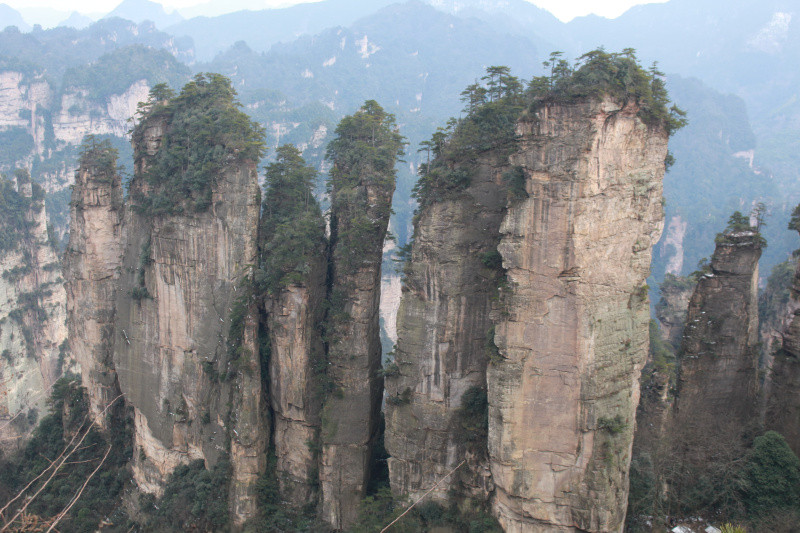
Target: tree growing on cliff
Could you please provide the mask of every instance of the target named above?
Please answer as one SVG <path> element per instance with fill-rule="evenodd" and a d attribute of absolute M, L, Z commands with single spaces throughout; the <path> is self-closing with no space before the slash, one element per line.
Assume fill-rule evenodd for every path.
<path fill-rule="evenodd" d="M 328 145 L 326 158 L 333 163 L 329 176 L 328 186 L 332 201 L 331 211 L 336 214 L 331 219 L 332 240 L 336 242 L 335 254 L 340 260 L 340 264 L 349 270 L 354 268 L 361 262 L 373 245 L 373 235 L 377 235 L 376 228 L 387 220 L 391 210 L 391 195 L 388 201 L 378 203 L 375 211 L 369 215 L 364 207 L 373 201 L 366 198 L 367 186 L 376 186 L 382 190 L 394 191 L 396 175 L 395 165 L 398 159 L 404 155 L 404 138 L 398 131 L 394 115 L 387 113 L 375 100 L 368 100 L 357 112 L 342 119 L 335 131 L 336 136 Z"/>
<path fill-rule="evenodd" d="M 145 147 L 145 133 L 151 125 L 164 121 L 165 129 L 158 152 L 151 156 L 141 149 L 134 155 L 138 164 L 146 160 L 146 168 L 142 177 L 151 189 L 148 193 L 132 191 L 136 205 L 142 210 L 154 214 L 171 214 L 186 211 L 205 211 L 211 204 L 212 184 L 230 162 L 259 161 L 265 152 L 265 129 L 260 125 L 252 121 L 240 110 L 235 91 L 229 79 L 219 74 L 202 72 L 182 88 L 180 94 L 168 100 L 169 92 L 159 85 L 151 93 L 148 104 L 139 109 L 139 122 L 131 133 L 134 146 Z"/>
<path fill-rule="evenodd" d="M 310 271 L 312 259 L 323 252 L 325 245 L 325 223 L 319 206 L 313 194 L 318 172 L 312 167 L 307 165 L 296 147 L 287 144 L 278 148 L 275 161 L 266 168 L 266 183 L 261 228 L 262 240 L 260 268 L 256 273 L 255 279 L 260 289 L 272 294 L 291 284 L 303 282 L 304 276 Z"/>

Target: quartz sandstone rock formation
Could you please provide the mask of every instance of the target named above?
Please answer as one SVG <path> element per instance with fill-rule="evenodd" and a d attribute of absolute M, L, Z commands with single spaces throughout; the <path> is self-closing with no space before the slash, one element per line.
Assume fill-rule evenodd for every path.
<path fill-rule="evenodd" d="M 396 371 L 387 374 L 386 437 L 391 483 L 394 491 L 415 499 L 425 493 L 468 456 L 470 463 L 438 485 L 429 497 L 445 502 L 452 487 L 466 487 L 482 500 L 492 488 L 485 450 L 485 441 L 469 449 L 458 417 L 463 394 L 472 387 L 486 388 L 487 334 L 492 326 L 490 315 L 493 299 L 497 293 L 497 273 L 486 266 L 481 258 L 496 250 L 506 205 L 506 193 L 500 185 L 504 165 L 494 165 L 488 158 L 478 166 L 468 188 L 456 197 L 433 203 L 423 210 L 416 225 L 415 237 L 397 321 Z"/>
<path fill-rule="evenodd" d="M 675 422 L 681 430 L 681 446 L 702 460 L 703 449 L 714 448 L 716 441 L 738 443 L 742 436 L 758 419 L 758 316 L 757 301 L 758 261 L 761 254 L 760 236 L 754 231 L 741 231 L 721 235 L 711 260 L 710 272 L 701 277 L 690 301 L 680 354 L 680 370 L 675 408 Z M 706 442 L 711 435 L 713 442 Z"/>
<path fill-rule="evenodd" d="M 116 159 L 105 165 L 98 163 L 101 157 L 112 156 L 102 148 L 84 154 L 72 193 L 70 221 L 70 239 L 65 253 L 64 266 L 66 280 L 68 324 L 70 349 L 80 367 L 83 385 L 87 389 L 90 411 L 97 419 L 101 427 L 105 427 L 107 418 L 99 415 L 120 393 L 113 361 L 115 308 L 121 267 L 124 234 L 123 223 L 124 210 L 121 178 L 116 171 Z"/>
<path fill-rule="evenodd" d="M 319 474 L 322 493 L 322 518 L 337 530 L 346 529 L 354 523 L 371 474 L 372 452 L 378 435 L 383 384 L 381 374 L 381 350 L 379 317 L 382 253 L 390 216 L 395 183 L 395 162 L 402 149 L 402 137 L 397 133 L 393 115 L 387 114 L 375 101 L 367 101 L 354 115 L 344 118 L 336 130 L 337 138 L 329 143 L 327 157 L 334 163 L 330 175 L 331 194 L 330 249 L 326 327 L 327 357 L 326 394 L 321 419 L 321 438 L 322 450 Z"/>
<path fill-rule="evenodd" d="M 668 136 L 666 130 L 646 126 L 637 116 L 638 107 L 605 99 L 572 104 L 545 104 L 517 125 L 522 143 L 510 162 L 524 169 L 528 198 L 511 204 L 501 227 L 502 240 L 499 247 L 509 286 L 496 327 L 495 342 L 502 360 L 489 366 L 489 451 L 494 484 L 493 510 L 507 532 L 558 531 L 622 531 L 627 499 L 627 481 L 641 369 L 647 354 L 649 309 L 645 280 L 649 272 L 651 251 L 663 228 L 662 183 Z"/>
<path fill-rule="evenodd" d="M 324 308 L 326 263 L 324 255 L 318 255 L 303 284 L 293 284 L 285 288 L 275 298 L 268 298 L 265 305 L 270 346 L 269 388 L 273 417 L 273 443 L 277 461 L 276 469 L 283 499 L 291 506 L 300 508 L 311 500 L 319 458 L 309 444 L 318 442 L 322 396 L 317 381 L 320 363 L 325 360 L 320 327 Z"/>
<path fill-rule="evenodd" d="M 233 524 L 240 524 L 255 513 L 255 481 L 264 468 L 268 432 L 259 358 L 258 311 L 250 289 L 251 268 L 256 259 L 260 196 L 254 162 L 229 162 L 213 180 L 211 204 L 205 211 L 170 214 L 150 214 L 133 205 L 126 212 L 127 234 L 120 287 L 118 291 L 114 362 L 125 399 L 133 407 L 135 429 L 134 478 L 142 491 L 159 494 L 166 478 L 177 465 L 202 458 L 208 468 L 225 458 L 229 442 L 232 471 L 230 507 Z M 130 198 L 151 193 L 153 188 L 142 178 L 149 160 L 161 147 L 161 138 L 171 125 L 157 116 L 145 125 L 140 146 L 134 146 L 137 165 Z"/>
<path fill-rule="evenodd" d="M 680 349 L 689 301 L 696 285 L 689 278 L 667 274 L 660 287 L 660 293 L 661 297 L 655 307 L 656 317 L 660 325 L 663 338 L 669 342 L 676 349 Z"/>
<path fill-rule="evenodd" d="M 771 365 L 769 369 L 765 419 L 766 429 L 774 430 L 782 434 L 791 448 L 796 454 L 800 453 L 800 264 L 797 265 L 791 287 L 790 300 L 778 316 L 782 317 L 782 328 L 774 333 L 770 343 L 769 353 L 773 356 Z"/>
<path fill-rule="evenodd" d="M 65 295 L 61 277 L 61 264 L 48 236 L 46 214 L 41 189 L 30 182 L 26 173 L 17 177 L 16 192 L 29 203 L 27 210 L 21 213 L 25 228 L 13 227 L 2 224 L 4 217 L 17 215 L 9 212 L 0 214 L 0 229 L 6 242 L 16 241 L 14 245 L 0 251 L 0 361 L 0 448 L 9 451 L 23 446 L 38 417 L 45 415 L 49 388 L 71 364 L 66 344 L 67 337 Z M 15 187 L 8 182 L 8 187 Z"/>

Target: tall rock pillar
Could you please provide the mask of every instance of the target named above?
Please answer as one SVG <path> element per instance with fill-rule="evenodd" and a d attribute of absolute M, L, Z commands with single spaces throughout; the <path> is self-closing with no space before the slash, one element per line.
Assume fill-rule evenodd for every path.
<path fill-rule="evenodd" d="M 43 188 L 31 181 L 27 171 L 19 169 L 16 173 L 16 186 L 4 177 L 0 177 L 0 308 L 0 450 L 12 450 L 24 446 L 39 417 L 46 413 L 50 387 L 63 371 L 72 368 L 66 342 L 67 338 L 65 296 L 58 253 L 48 235 Z"/>
<path fill-rule="evenodd" d="M 357 113 L 342 120 L 337 129 L 337 138 L 329 144 L 328 155 L 333 164 L 331 173 L 331 249 L 329 287 L 329 308 L 326 323 L 328 367 L 327 372 L 328 387 L 321 418 L 322 454 L 320 472 L 323 518 L 336 529 L 344 529 L 354 522 L 369 478 L 372 449 L 378 432 L 383 380 L 379 374 L 381 359 L 379 312 L 382 252 L 391 210 L 391 201 L 395 186 L 395 160 L 402 151 L 402 139 L 396 130 L 393 116 L 388 114 L 374 101 L 367 101 Z"/>
<path fill-rule="evenodd" d="M 257 258 L 260 195 L 256 167 L 263 140 L 262 131 L 237 109 L 230 82 L 220 75 L 197 76 L 175 99 L 151 101 L 133 134 L 135 170 L 126 217 L 127 234 L 117 305 L 114 359 L 121 389 L 134 411 L 135 446 L 133 476 L 141 491 L 160 494 L 165 480 L 177 465 L 202 459 L 208 469 L 223 460 L 231 460 L 229 509 L 235 527 L 256 513 L 256 481 L 265 469 L 268 428 L 259 354 L 258 309 L 252 282 L 252 270 Z"/>
<path fill-rule="evenodd" d="M 113 361 L 115 310 L 121 268 L 124 233 L 123 218 L 124 214 L 122 182 L 116 170 L 116 151 L 106 142 L 100 142 L 90 139 L 84 148 L 72 193 L 69 242 L 64 257 L 64 268 L 67 296 L 67 320 L 70 350 L 81 369 L 83 385 L 87 388 L 90 410 L 102 428 L 106 423 L 106 416 L 97 417 L 120 393 Z"/>
<path fill-rule="evenodd" d="M 682 433 L 677 450 L 684 455 L 686 464 L 699 465 L 716 452 L 720 442 L 738 446 L 744 433 L 758 421 L 758 308 L 757 304 L 758 263 L 761 253 L 761 238 L 755 230 L 741 229 L 733 232 L 728 231 L 718 236 L 716 248 L 710 262 L 710 270 L 701 277 L 690 300 L 679 357 L 680 368 L 675 406 L 675 423 Z"/>
<path fill-rule="evenodd" d="M 647 288 L 652 246 L 657 242 L 663 226 L 662 183 L 668 136 L 664 129 L 643 124 L 637 105 L 606 99 L 567 104 L 545 103 L 518 124 L 521 145 L 510 161 L 522 169 L 527 197 L 511 204 L 500 230 L 503 237 L 498 247 L 509 285 L 502 298 L 494 338 L 500 356 L 488 368 L 489 424 L 488 448 L 495 487 L 493 509 L 504 529 L 510 533 L 569 531 L 622 531 L 627 501 L 627 482 L 641 370 L 647 355 L 649 314 Z"/>

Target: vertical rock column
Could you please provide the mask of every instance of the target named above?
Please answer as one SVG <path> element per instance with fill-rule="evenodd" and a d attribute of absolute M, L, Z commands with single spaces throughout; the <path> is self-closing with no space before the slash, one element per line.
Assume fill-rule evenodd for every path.
<path fill-rule="evenodd" d="M 65 284 L 67 293 L 67 320 L 70 350 L 81 369 L 82 380 L 89 397 L 90 412 L 96 416 L 120 393 L 113 361 L 115 308 L 121 266 L 124 234 L 123 215 L 123 193 L 121 179 L 116 170 L 116 154 L 109 144 L 92 142 L 82 156 L 72 193 L 69 242 L 64 259 Z M 99 417 L 98 422 L 102 427 L 106 422 L 106 417 Z"/>
<path fill-rule="evenodd" d="M 772 341 L 774 357 L 770 374 L 769 388 L 766 403 L 766 414 L 765 418 L 766 428 L 780 432 L 795 453 L 800 453 L 800 264 L 797 265 L 791 288 L 791 299 L 787 306 L 785 317 L 786 325 L 779 334 L 779 338 Z"/>
<path fill-rule="evenodd" d="M 273 441 L 277 461 L 276 468 L 283 498 L 293 507 L 300 508 L 309 502 L 313 491 L 319 458 L 314 452 L 313 445 L 319 437 L 321 395 L 316 380 L 319 363 L 324 360 L 324 351 L 319 330 L 325 294 L 325 267 L 324 256 L 318 256 L 305 284 L 294 284 L 285 288 L 275 297 L 267 300 L 266 308 L 270 347 L 270 397 L 273 413 Z"/>
<path fill-rule="evenodd" d="M 3 235 L 0 250 L 0 352 L 0 449 L 8 450 L 24 446 L 26 437 L 34 428 L 38 417 L 46 412 L 49 388 L 65 369 L 71 367 L 66 346 L 67 331 L 65 323 L 66 297 L 61 278 L 61 266 L 55 249 L 48 236 L 43 190 L 36 184 L 31 183 L 27 171 L 17 171 L 17 186 L 0 177 L 0 192 L 3 196 L 0 217 L 0 231 Z"/>
<path fill-rule="evenodd" d="M 276 160 L 266 168 L 266 195 L 262 210 L 260 268 L 256 276 L 259 287 L 265 291 L 265 316 L 269 350 L 269 388 L 273 419 L 273 448 L 276 460 L 276 469 L 282 500 L 296 510 L 316 503 L 318 494 L 320 409 L 323 396 L 319 377 L 325 374 L 325 355 L 321 329 L 326 297 L 327 249 L 324 217 L 313 195 L 318 171 L 306 164 L 299 151 L 292 145 L 283 145 L 276 150 Z"/>
<path fill-rule="evenodd" d="M 744 433 L 757 421 L 758 373 L 758 314 L 757 301 L 758 263 L 761 253 L 760 236 L 754 231 L 740 231 L 735 233 L 720 234 L 710 265 L 710 271 L 701 278 L 690 300 L 683 340 L 679 354 L 680 362 L 675 419 L 676 427 L 681 429 L 680 448 L 687 452 L 688 461 L 702 461 L 704 455 L 713 453 L 719 442 L 738 443 Z"/>
<path fill-rule="evenodd" d="M 331 174 L 331 248 L 329 288 L 329 308 L 326 323 L 328 350 L 327 392 L 321 419 L 322 457 L 320 471 L 323 518 L 336 529 L 344 529 L 354 522 L 369 478 L 372 449 L 378 430 L 383 381 L 379 374 L 381 359 L 379 315 L 382 252 L 391 210 L 391 201 L 395 186 L 395 162 L 402 145 L 391 115 L 386 114 L 376 102 L 370 100 L 353 116 L 345 117 L 337 129 L 337 137 L 329 145 L 328 156 L 334 164 Z"/>
<path fill-rule="evenodd" d="M 649 271 L 651 251 L 663 228 L 662 183 L 668 136 L 666 131 L 643 124 L 633 103 L 621 108 L 615 101 L 589 101 L 569 105 L 545 104 L 517 126 L 522 144 L 510 161 L 524 169 L 528 198 L 512 203 L 501 228 L 502 240 L 498 248 L 507 272 L 508 290 L 503 298 L 495 338 L 501 360 L 491 363 L 488 370 L 489 414 L 488 444 L 495 490 L 493 509 L 506 532 L 622 531 L 627 501 L 627 480 L 639 388 L 638 379 L 647 354 L 649 313 L 646 280 Z"/>
<path fill-rule="evenodd" d="M 252 284 L 252 268 L 257 259 L 260 194 L 254 159 L 259 155 L 248 150 L 246 141 L 258 142 L 258 133 L 236 107 L 229 81 L 220 76 L 198 77 L 183 90 L 182 97 L 163 102 L 150 102 L 151 114 L 143 117 L 133 135 L 136 166 L 129 197 L 131 204 L 126 213 L 127 234 L 120 289 L 118 293 L 114 359 L 122 392 L 134 410 L 135 445 L 133 477 L 141 491 L 159 495 L 169 474 L 179 465 L 201 459 L 209 469 L 225 459 L 231 462 L 229 505 L 232 524 L 239 526 L 256 512 L 256 480 L 264 472 L 268 431 L 259 356 L 258 307 Z M 188 130 L 203 116 L 234 121 L 241 126 L 217 132 L 207 143 L 200 143 Z M 207 120 L 202 135 L 222 120 Z M 175 169 L 171 165 L 179 157 L 185 158 Z M 237 149 L 225 143 L 237 143 Z"/>
<path fill-rule="evenodd" d="M 496 253 L 500 224 L 505 213 L 506 193 L 500 185 L 503 167 L 484 163 L 480 165 L 466 190 L 454 198 L 433 203 L 423 210 L 417 223 L 414 243 L 405 281 L 406 285 L 398 314 L 398 340 L 395 352 L 396 367 L 387 373 L 386 438 L 391 484 L 395 492 L 415 499 L 437 485 L 430 497 L 442 501 L 448 500 L 448 492 L 460 482 L 483 496 L 491 490 L 485 451 L 485 430 L 479 442 L 471 443 L 472 434 L 464 428 L 458 418 L 464 393 L 470 389 L 486 391 L 487 333 L 491 327 L 490 313 L 497 290 L 497 272 L 487 267 L 483 259 Z M 466 458 L 469 464 L 461 468 L 456 476 L 443 477 Z"/>

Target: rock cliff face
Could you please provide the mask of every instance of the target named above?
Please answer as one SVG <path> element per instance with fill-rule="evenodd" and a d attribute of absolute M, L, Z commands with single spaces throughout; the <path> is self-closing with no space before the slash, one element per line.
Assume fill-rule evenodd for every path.
<path fill-rule="evenodd" d="M 310 502 L 316 480 L 319 458 L 310 443 L 318 443 L 322 395 L 317 383 L 318 366 L 325 359 L 320 328 L 326 292 L 325 279 L 327 267 L 324 255 L 318 255 L 305 283 L 291 285 L 266 302 L 266 314 L 270 345 L 269 388 L 273 419 L 273 443 L 277 461 L 276 468 L 283 498 L 293 507 L 300 508 Z"/>
<path fill-rule="evenodd" d="M 60 264 L 57 253 L 49 239 L 42 189 L 30 182 L 26 172 L 18 173 L 16 185 L 0 177 L 4 205 L 0 206 L 0 228 L 2 247 L 0 251 L 0 360 L 0 448 L 10 451 L 24 444 L 38 417 L 46 413 L 47 392 L 64 370 L 72 368 L 66 343 L 67 331 L 65 324 L 65 296 Z"/>
<path fill-rule="evenodd" d="M 448 491 L 491 500 L 493 511 L 506 531 L 622 531 L 627 497 L 627 479 L 640 374 L 647 352 L 649 315 L 646 284 L 652 249 L 664 225 L 661 201 L 667 132 L 642 123 L 636 105 L 594 100 L 568 105 L 544 104 L 517 122 L 517 145 L 509 156 L 482 159 L 465 192 L 430 204 L 420 214 L 398 322 L 397 367 L 387 374 L 387 442 L 393 491 L 417 497 L 463 462 L 455 478 L 443 481 L 433 493 L 435 498 L 446 500 Z M 481 441 L 480 416 L 480 396 L 488 391 L 488 435 Z M 520 191 L 507 192 L 509 175 L 516 176 Z"/>
<path fill-rule="evenodd" d="M 69 89 L 58 99 L 57 92 L 43 76 L 30 77 L 15 71 L 0 72 L 0 129 L 20 128 L 33 138 L 36 155 L 46 155 L 46 136 L 49 128 L 53 135 L 51 142 L 75 145 L 80 144 L 86 134 L 109 134 L 121 137 L 126 135 L 129 128 L 128 119 L 134 115 L 138 103 L 147 99 L 149 88 L 147 80 L 138 80 L 122 93 L 111 95 L 102 102 L 95 102 L 88 97 L 85 90 Z"/>
<path fill-rule="evenodd" d="M 783 328 L 771 339 L 769 353 L 773 356 L 768 377 L 765 423 L 767 429 L 774 430 L 782 434 L 795 453 L 800 453 L 800 265 L 797 267 L 792 282 L 790 300 L 778 316 L 782 317 Z"/>
<path fill-rule="evenodd" d="M 97 415 L 120 394 L 113 360 L 115 308 L 122 262 L 124 205 L 121 179 L 116 170 L 116 158 L 101 163 L 101 158 L 110 154 L 98 147 L 84 155 L 77 173 L 72 193 L 70 220 L 70 239 L 65 254 L 66 302 L 70 349 L 81 369 L 83 385 L 87 390 L 91 412 L 102 427 L 107 423 L 107 417 Z"/>
<path fill-rule="evenodd" d="M 331 216 L 331 272 L 329 297 L 332 303 L 327 319 L 328 343 L 328 376 L 333 390 L 326 399 L 322 415 L 322 455 L 320 478 L 323 500 L 323 518 L 337 529 L 344 529 L 356 520 L 360 500 L 364 495 L 369 476 L 373 445 L 377 435 L 383 386 L 379 373 L 381 358 L 379 315 L 382 253 L 394 188 L 394 179 L 387 183 L 372 183 L 367 175 L 363 180 L 347 189 L 348 200 L 337 202 L 335 196 L 344 194 L 344 190 L 333 188 L 333 209 Z M 362 232 L 353 222 L 361 220 L 362 212 L 371 227 Z"/>
<path fill-rule="evenodd" d="M 256 259 L 260 196 L 254 162 L 228 163 L 213 180 L 210 206 L 204 211 L 153 215 L 134 204 L 126 212 L 126 234 L 120 288 L 117 293 L 114 361 L 123 394 L 134 410 L 136 447 L 133 466 L 134 478 L 142 491 L 159 493 L 167 475 L 179 464 L 202 458 L 209 467 L 225 457 L 229 445 L 232 474 L 230 502 L 233 522 L 240 523 L 255 512 L 255 480 L 264 468 L 267 429 L 259 359 L 258 311 L 251 294 L 251 268 Z M 160 141 L 171 124 L 162 120 L 153 120 L 143 132 L 141 145 L 134 147 L 138 163 L 131 189 L 131 198 L 145 198 L 154 191 L 143 177 L 150 157 L 163 148 Z"/>
<path fill-rule="evenodd" d="M 710 271 L 700 279 L 689 304 L 686 326 L 679 355 L 680 363 L 675 419 L 682 432 L 682 441 L 685 448 L 702 450 L 708 443 L 703 440 L 706 435 L 713 435 L 714 440 L 737 442 L 741 435 L 757 421 L 758 369 L 758 319 L 757 298 L 758 260 L 761 254 L 760 238 L 753 230 L 721 235 L 711 260 Z"/>
<path fill-rule="evenodd" d="M 432 499 L 446 501 L 451 488 L 465 489 L 483 500 L 492 488 L 487 462 L 485 434 L 477 442 L 469 443 L 460 419 L 462 397 L 469 389 L 486 389 L 487 335 L 491 328 L 490 312 L 497 293 L 498 273 L 487 266 L 483 260 L 495 256 L 506 205 L 506 193 L 500 185 L 504 165 L 494 165 L 487 159 L 480 165 L 467 189 L 457 197 L 432 204 L 422 212 L 416 225 L 414 242 L 397 321 L 396 368 L 387 374 L 386 437 L 391 482 L 394 490 L 415 498 L 425 493 L 468 456 L 469 465 L 439 484 L 431 494 Z"/>
<path fill-rule="evenodd" d="M 381 373 L 380 302 L 382 253 L 390 216 L 395 183 L 395 162 L 402 153 L 403 142 L 392 115 L 387 113 L 374 101 L 367 101 L 355 114 L 344 118 L 336 129 L 336 138 L 328 145 L 327 157 L 332 163 L 329 183 L 331 191 L 329 273 L 328 278 L 328 307 L 325 324 L 327 368 L 324 385 L 326 392 L 321 418 L 320 442 L 322 451 L 319 472 L 322 500 L 322 518 L 337 530 L 349 528 L 355 521 L 372 472 L 373 449 L 379 433 L 383 380 Z"/>
<path fill-rule="evenodd" d="M 660 293 L 661 297 L 655 307 L 656 317 L 660 325 L 663 338 L 669 342 L 676 350 L 680 347 L 682 340 L 689 300 L 695 288 L 695 283 L 688 278 L 667 274 L 660 287 Z"/>
<path fill-rule="evenodd" d="M 523 141 L 510 161 L 524 169 L 528 198 L 510 206 L 500 230 L 503 238 L 499 246 L 509 286 L 496 327 L 495 341 L 502 359 L 488 368 L 489 452 L 495 486 L 494 510 L 506 531 L 621 531 L 624 522 L 635 411 L 639 396 L 639 375 L 647 354 L 649 310 L 645 280 L 649 272 L 652 246 L 657 242 L 663 225 L 662 182 L 667 145 L 667 132 L 647 127 L 637 116 L 638 108 L 605 100 L 572 105 L 546 105 L 517 126 Z"/>

